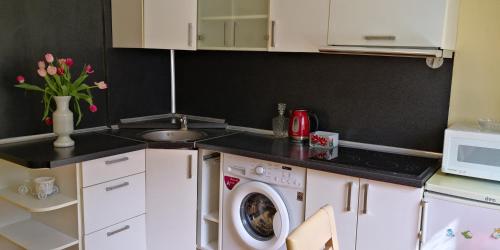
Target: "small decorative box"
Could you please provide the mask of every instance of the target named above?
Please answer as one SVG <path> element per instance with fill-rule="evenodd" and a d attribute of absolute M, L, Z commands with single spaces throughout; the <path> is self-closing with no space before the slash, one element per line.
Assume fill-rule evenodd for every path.
<path fill-rule="evenodd" d="M 309 140 L 309 144 L 311 147 L 328 148 L 333 148 L 338 146 L 339 140 L 339 134 L 337 133 L 327 132 L 321 131 L 318 131 L 310 133 Z"/>
<path fill-rule="evenodd" d="M 338 157 L 338 147 L 333 147 L 335 148 L 312 148 L 310 149 L 310 153 L 313 157 L 313 158 L 321 160 L 330 160 L 334 159 Z"/>

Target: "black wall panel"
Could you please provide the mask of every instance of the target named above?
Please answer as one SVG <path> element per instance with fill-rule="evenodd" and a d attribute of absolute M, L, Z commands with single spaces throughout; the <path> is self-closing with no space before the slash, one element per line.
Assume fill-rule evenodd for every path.
<path fill-rule="evenodd" d="M 289 108 L 304 106 L 316 112 L 320 117 L 320 129 L 341 132 L 341 139 L 377 144 L 434 151 L 442 151 L 443 131 L 447 123 L 452 69 L 452 60 L 447 60 L 442 68 L 434 70 L 428 68 L 422 59 L 295 53 L 179 51 L 176 57 L 178 112 L 206 116 L 227 118 L 230 124 L 267 129 L 271 129 L 271 118 L 277 114 L 276 107 L 277 102 L 286 102 Z M 41 122 L 42 107 L 40 95 L 23 91 L 12 87 L 18 74 L 24 74 L 29 82 L 42 82 L 35 72 L 36 63 L 45 52 L 49 51 L 59 56 L 71 56 L 76 60 L 78 68 L 82 63 L 91 63 L 97 71 L 88 82 L 106 79 L 110 89 L 106 92 L 95 91 L 96 103 L 100 108 L 100 112 L 93 114 L 86 113 L 80 128 L 115 124 L 122 118 L 168 113 L 170 109 L 170 59 L 168 50 L 112 49 L 110 0 L 61 0 L 51 1 L 1 0 L 0 5 L 0 22 L 2 33 L 0 43 L 0 138 L 12 137 L 48 132 L 52 130 Z"/>
<path fill-rule="evenodd" d="M 452 66 L 451 60 L 447 60 L 441 69 L 434 70 L 427 67 L 424 59 L 340 55 L 322 54 L 286 53 L 233 52 L 183 52 L 177 57 L 178 79 L 178 108 L 180 112 L 208 116 L 227 118 L 231 124 L 243 126 L 270 129 L 272 117 L 277 116 L 277 102 L 286 102 L 289 108 L 306 107 L 317 113 L 320 119 L 320 129 L 330 131 L 340 132 L 341 139 L 375 144 L 434 151 L 442 151 L 443 134 L 447 124 Z"/>
<path fill-rule="evenodd" d="M 21 74 L 25 76 L 28 83 L 43 83 L 43 79 L 36 74 L 37 61 L 41 59 L 46 52 L 51 52 L 60 57 L 72 57 L 75 61 L 75 74 L 79 73 L 84 63 L 93 65 L 95 72 L 86 82 L 91 83 L 105 79 L 103 57 L 103 31 L 101 5 L 101 0 L 93 0 L 79 1 L 75 0 L 51 1 L 12 0 L 1 0 L 0 5 L 0 25 L 1 29 L 0 50 L 0 138 L 19 136 L 49 132 L 52 128 L 47 126 L 40 120 L 43 109 L 41 102 L 42 95 L 17 89 L 13 87 L 17 75 Z M 106 94 L 102 91 L 94 91 L 95 103 L 100 109 L 97 113 L 91 114 L 87 110 L 87 105 L 82 103 L 82 109 L 86 111 L 82 122 L 79 128 L 101 126 L 105 124 L 106 114 Z"/>
<path fill-rule="evenodd" d="M 106 45 L 108 80 L 110 84 L 109 95 L 110 124 L 116 124 L 121 118 L 125 118 L 170 113 L 170 52 L 167 50 L 157 50 L 112 48 L 112 35 L 111 9 L 110 0 L 103 0 L 105 13 Z"/>

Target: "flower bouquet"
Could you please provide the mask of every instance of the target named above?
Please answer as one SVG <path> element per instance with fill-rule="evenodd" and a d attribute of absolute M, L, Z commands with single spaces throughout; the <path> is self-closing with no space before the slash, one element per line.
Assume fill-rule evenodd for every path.
<path fill-rule="evenodd" d="M 71 98 L 73 98 L 73 111 L 77 113 L 77 119 L 76 126 L 80 123 L 83 115 L 80 105 L 82 100 L 88 104 L 89 112 L 97 112 L 97 107 L 93 102 L 93 98 L 91 92 L 92 89 L 97 88 L 102 90 L 107 89 L 107 85 L 104 81 L 96 82 L 91 86 L 85 83 L 88 76 L 94 72 L 91 65 L 84 65 L 78 77 L 73 82 L 70 70 L 74 64 L 73 58 L 63 58 L 56 60 L 52 54 L 46 53 L 44 60 L 38 61 L 38 67 L 37 74 L 44 79 L 46 83 L 41 86 L 27 83 L 22 75 L 17 77 L 17 83 L 15 87 L 27 90 L 39 92 L 43 94 L 42 102 L 44 106 L 44 110 L 42 119 L 48 125 L 53 125 L 54 132 L 58 137 L 54 144 L 57 147 L 66 147 L 73 146 L 74 142 L 69 136 L 73 131 L 73 112 L 69 109 Z M 54 102 L 57 106 L 54 110 Z"/>

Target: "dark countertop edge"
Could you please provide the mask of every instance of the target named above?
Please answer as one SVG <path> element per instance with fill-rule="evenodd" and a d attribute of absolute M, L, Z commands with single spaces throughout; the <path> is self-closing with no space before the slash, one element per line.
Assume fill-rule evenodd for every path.
<path fill-rule="evenodd" d="M 116 148 L 111 149 L 90 154 L 78 156 L 66 159 L 60 160 L 55 160 L 50 162 L 50 168 L 54 168 L 82 162 L 96 159 L 116 155 L 131 152 L 145 149 L 147 148 L 146 144 L 138 144 Z"/>
<path fill-rule="evenodd" d="M 4 154 L 0 153 L 0 158 L 5 160 L 22 166 L 27 168 L 34 169 L 44 169 L 55 168 L 69 165 L 82 162 L 96 159 L 130 152 L 145 149 L 147 145 L 143 144 L 137 144 L 135 145 L 125 146 L 97 152 L 89 154 L 82 155 L 60 160 L 45 161 L 27 160 L 11 156 L 13 155 Z"/>
<path fill-rule="evenodd" d="M 266 154 L 245 150 L 227 147 L 215 146 L 204 143 L 197 143 L 197 148 L 204 149 L 237 155 L 247 157 L 287 164 L 317 170 L 333 173 L 356 177 L 379 181 L 413 187 L 419 188 L 423 188 L 427 180 L 437 171 L 437 167 L 433 169 L 431 168 L 418 177 L 399 176 L 366 170 L 357 169 L 326 162 L 317 161 L 306 159 L 308 160 L 300 160 Z"/>

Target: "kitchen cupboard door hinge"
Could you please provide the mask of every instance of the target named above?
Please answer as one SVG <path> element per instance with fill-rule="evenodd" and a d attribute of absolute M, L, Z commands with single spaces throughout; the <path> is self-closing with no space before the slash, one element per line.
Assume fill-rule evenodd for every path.
<path fill-rule="evenodd" d="M 197 38 L 198 41 L 203 41 L 204 40 L 204 36 L 202 35 L 198 35 Z"/>

